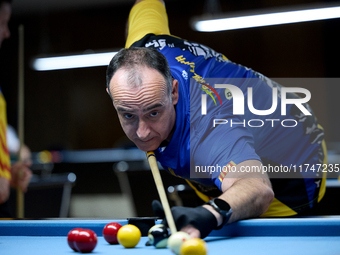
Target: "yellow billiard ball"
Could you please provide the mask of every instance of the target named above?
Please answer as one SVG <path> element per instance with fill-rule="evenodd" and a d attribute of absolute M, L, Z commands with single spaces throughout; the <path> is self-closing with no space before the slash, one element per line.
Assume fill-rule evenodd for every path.
<path fill-rule="evenodd" d="M 193 238 L 186 241 L 181 245 L 179 254 L 182 255 L 206 255 L 207 253 L 207 247 L 206 242 L 199 238 Z"/>
<path fill-rule="evenodd" d="M 119 230 L 117 234 L 117 238 L 119 243 L 120 244 L 126 248 L 133 248 L 139 243 L 141 236 L 141 232 L 137 226 L 131 224 L 127 224 L 127 225 L 122 226 Z"/>

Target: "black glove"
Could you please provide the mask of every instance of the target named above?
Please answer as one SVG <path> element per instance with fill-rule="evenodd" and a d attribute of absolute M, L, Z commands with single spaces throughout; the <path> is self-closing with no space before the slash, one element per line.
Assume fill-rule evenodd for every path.
<path fill-rule="evenodd" d="M 217 221 L 214 215 L 208 210 L 201 206 L 194 208 L 176 206 L 171 208 L 172 213 L 177 229 L 179 230 L 185 226 L 189 225 L 193 226 L 200 231 L 201 238 L 208 236 L 211 231 L 217 227 Z M 152 203 L 152 207 L 154 212 L 157 217 L 163 218 L 162 224 L 167 225 L 163 208 L 160 202 L 155 199 Z"/>

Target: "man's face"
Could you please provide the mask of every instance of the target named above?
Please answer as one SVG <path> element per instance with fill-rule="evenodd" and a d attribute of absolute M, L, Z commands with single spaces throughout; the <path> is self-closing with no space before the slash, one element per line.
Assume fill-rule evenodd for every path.
<path fill-rule="evenodd" d="M 177 104 L 178 98 L 178 84 L 177 79 L 173 81 L 171 97 L 171 102 L 167 91 L 167 87 L 165 79 L 157 70 L 147 67 L 140 67 L 139 70 L 127 70 L 122 68 L 117 71 L 112 78 L 110 84 L 110 91 L 113 98 L 113 104 L 116 110 L 122 127 L 128 138 L 135 143 L 137 147 L 143 151 L 149 151 L 157 149 L 160 145 L 162 141 L 166 140 L 169 136 L 175 123 L 176 114 L 173 106 Z M 131 79 L 131 72 L 138 72 L 137 79 Z M 141 84 L 133 86 L 136 82 Z"/>
<path fill-rule="evenodd" d="M 10 19 L 11 13 L 11 5 L 8 3 L 4 2 L 0 7 L 0 48 L 3 41 L 4 40 L 10 37 L 10 32 L 8 27 L 8 23 Z"/>

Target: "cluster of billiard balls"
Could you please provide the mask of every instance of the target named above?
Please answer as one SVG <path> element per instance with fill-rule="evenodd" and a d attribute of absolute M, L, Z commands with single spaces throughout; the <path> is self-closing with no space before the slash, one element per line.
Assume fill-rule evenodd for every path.
<path fill-rule="evenodd" d="M 205 242 L 201 239 L 197 238 L 192 238 L 186 233 L 181 231 L 171 234 L 168 228 L 162 224 L 158 224 L 150 228 L 148 232 L 148 240 L 147 245 L 152 245 L 158 248 L 164 248 L 168 247 L 174 254 L 179 255 L 207 255 L 207 246 Z"/>
<path fill-rule="evenodd" d="M 148 232 L 148 241 L 146 245 L 152 245 L 158 248 L 164 248 L 168 247 L 175 255 L 207 255 L 207 247 L 205 242 L 198 238 L 191 238 L 187 233 L 179 231 L 171 235 L 169 229 L 162 224 L 158 224 L 150 228 Z M 103 230 L 103 238 L 110 244 L 120 244 L 126 248 L 134 248 L 139 243 L 141 236 L 141 231 L 135 225 L 129 224 L 123 226 L 115 222 L 113 222 L 106 225 Z M 88 229 L 74 228 L 68 234 L 67 240 L 71 249 L 78 252 L 86 253 L 91 252 L 96 247 L 97 241 L 97 236 L 94 231 Z"/>

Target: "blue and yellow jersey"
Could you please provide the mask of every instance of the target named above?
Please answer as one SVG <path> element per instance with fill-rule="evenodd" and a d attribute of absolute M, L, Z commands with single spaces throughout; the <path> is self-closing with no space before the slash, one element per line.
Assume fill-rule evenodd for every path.
<path fill-rule="evenodd" d="M 10 157 L 9 152 L 7 147 L 6 136 L 7 120 L 6 107 L 6 103 L 4 98 L 1 92 L 0 93 L 0 177 L 3 177 L 9 179 L 11 178 L 10 169 Z"/>
<path fill-rule="evenodd" d="M 228 169 L 246 160 L 260 160 L 264 166 L 276 166 L 297 167 L 307 164 L 325 164 L 326 152 L 323 139 L 324 135 L 322 127 L 318 125 L 314 115 L 302 116 L 296 105 L 287 105 L 287 116 L 282 116 L 279 106 L 270 116 L 255 116 L 251 111 L 246 110 L 241 118 L 233 114 L 233 95 L 226 90 L 215 91 L 208 83 L 214 78 L 221 84 L 226 84 L 232 79 L 237 79 L 239 88 L 243 93 L 247 103 L 248 93 L 247 88 L 252 87 L 255 109 L 271 109 L 272 101 L 267 99 L 272 97 L 272 93 L 274 86 L 278 91 L 279 96 L 282 87 L 278 84 L 264 76 L 248 68 L 231 62 L 223 55 L 204 45 L 179 38 L 170 34 L 165 6 L 157 0 L 145 0 L 135 5 L 130 12 L 128 36 L 125 47 L 152 47 L 157 49 L 167 58 L 173 78 L 179 80 L 179 100 L 176 106 L 176 116 L 175 131 L 169 144 L 164 148 L 158 148 L 155 152 L 157 159 L 167 171 L 174 175 L 186 179 L 200 197 L 206 201 L 221 194 L 221 184 L 227 173 L 223 171 L 210 172 L 205 178 L 194 178 L 191 171 L 197 166 L 219 166 Z M 291 178 L 275 178 L 269 174 L 275 195 L 275 199 L 264 216 L 291 216 L 310 208 L 321 200 L 325 192 L 325 180 L 326 174 L 317 174 L 301 172 Z M 200 114 L 201 108 L 200 102 L 202 94 L 207 94 L 207 108 L 210 114 L 204 115 Z M 288 128 L 283 125 L 274 125 L 274 121 L 268 123 L 267 119 L 275 120 L 275 123 L 284 123 L 285 119 L 292 119 L 296 125 L 292 128 Z M 220 125 L 212 126 L 212 118 L 224 120 L 237 124 L 233 126 Z M 245 125 L 245 120 L 255 120 L 251 125 Z M 258 129 L 258 123 L 267 123 Z M 282 100 L 278 95 L 278 106 Z M 294 99 L 294 93 L 288 96 Z M 305 104 L 308 110 L 313 111 Z"/>

